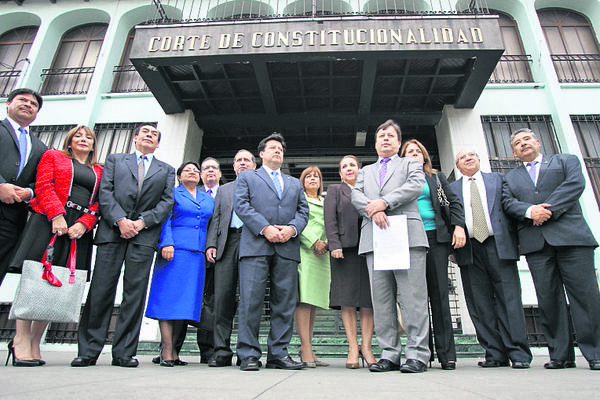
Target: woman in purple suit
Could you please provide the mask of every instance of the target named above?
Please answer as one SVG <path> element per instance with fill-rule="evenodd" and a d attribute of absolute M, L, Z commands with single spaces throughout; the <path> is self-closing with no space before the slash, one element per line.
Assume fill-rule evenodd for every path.
<path fill-rule="evenodd" d="M 161 352 L 160 365 L 167 367 L 187 364 L 180 360 L 173 344 L 173 338 L 178 337 L 179 332 L 190 320 L 199 321 L 203 294 L 205 271 L 205 243 L 208 223 L 213 213 L 214 201 L 211 196 L 197 188 L 200 178 L 200 168 L 196 162 L 186 162 L 177 169 L 177 177 L 180 184 L 174 191 L 175 204 L 170 216 L 163 225 L 159 243 L 160 255 L 155 264 L 146 312 L 147 317 L 159 320 L 161 336 Z"/>

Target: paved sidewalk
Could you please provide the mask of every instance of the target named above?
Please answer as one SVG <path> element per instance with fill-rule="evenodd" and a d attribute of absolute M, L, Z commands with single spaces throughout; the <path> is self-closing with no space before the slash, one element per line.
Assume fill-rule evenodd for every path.
<path fill-rule="evenodd" d="M 437 363 L 424 374 L 402 374 L 398 372 L 371 373 L 365 368 L 350 370 L 344 368 L 345 359 L 326 359 L 332 366 L 299 371 L 261 370 L 257 372 L 242 372 L 237 367 L 212 368 L 199 364 L 197 357 L 188 357 L 189 365 L 184 367 L 164 368 L 151 363 L 152 356 L 138 356 L 141 366 L 130 369 L 110 366 L 110 352 L 104 352 L 95 367 L 73 368 L 68 366 L 76 352 L 62 351 L 44 351 L 47 366 L 31 368 L 0 367 L 0 399 L 41 399 L 45 400 L 90 399 L 263 399 L 366 399 L 413 399 L 417 400 L 434 399 L 562 399 L 575 400 L 600 398 L 600 372 L 589 370 L 586 360 L 578 356 L 576 369 L 545 371 L 542 364 L 548 360 L 545 355 L 537 355 L 530 370 L 513 370 L 509 368 L 485 369 L 477 367 L 477 359 L 459 359 L 457 371 L 442 371 Z M 1 361 L 5 360 L 7 353 L 4 348 L 0 352 Z"/>

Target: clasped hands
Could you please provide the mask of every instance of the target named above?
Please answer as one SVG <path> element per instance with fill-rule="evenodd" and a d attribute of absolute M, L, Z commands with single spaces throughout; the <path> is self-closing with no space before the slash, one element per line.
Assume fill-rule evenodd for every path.
<path fill-rule="evenodd" d="M 547 203 L 540 203 L 542 204 L 534 205 L 531 209 L 531 217 L 534 226 L 539 226 L 552 217 L 552 212 L 548 208 L 552 205 Z"/>
<path fill-rule="evenodd" d="M 29 201 L 31 198 L 31 191 L 25 188 L 20 187 L 9 183 L 4 183 L 0 185 L 0 201 L 7 204 L 12 204 L 18 202 Z"/>
<path fill-rule="evenodd" d="M 60 236 L 66 233 L 70 239 L 77 239 L 81 237 L 87 231 L 87 227 L 83 223 L 79 222 L 74 223 L 71 227 L 68 227 L 67 223 L 63 215 L 59 215 L 52 220 L 52 233 Z"/>
<path fill-rule="evenodd" d="M 141 219 L 133 221 L 126 218 L 124 218 L 116 222 L 120 230 L 121 235 L 120 236 L 124 239 L 128 239 L 132 238 L 138 234 L 145 226 L 145 222 Z"/>
<path fill-rule="evenodd" d="M 295 233 L 294 228 L 288 225 L 270 225 L 265 227 L 262 233 L 266 239 L 270 242 L 275 243 L 284 243 L 288 241 Z"/>
<path fill-rule="evenodd" d="M 381 199 L 377 199 L 375 200 L 368 200 L 365 209 L 367 214 L 380 229 L 385 229 L 390 226 L 390 224 L 386 214 L 384 212 L 387 207 L 386 203 Z"/>

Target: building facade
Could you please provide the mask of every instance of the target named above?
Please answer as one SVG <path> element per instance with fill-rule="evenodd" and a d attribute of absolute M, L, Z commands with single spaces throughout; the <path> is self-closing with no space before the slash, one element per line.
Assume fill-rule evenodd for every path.
<path fill-rule="evenodd" d="M 401 122 L 405 138 L 419 138 L 432 154 L 434 166 L 455 179 L 454 153 L 466 146 L 479 151 L 483 170 L 505 171 L 517 165 L 510 147 L 510 132 L 522 127 L 533 128 L 541 138 L 544 154 L 563 152 L 578 155 L 584 166 L 587 186 L 581 201 L 586 217 L 596 237 L 600 238 L 600 73 L 600 0 L 574 0 L 567 3 L 556 0 L 411 0 L 185 1 L 165 0 L 93 1 L 1 0 L 0 5 L 0 104 L 13 87 L 30 87 L 44 94 L 44 104 L 33 129 L 50 147 L 59 147 L 68 129 L 80 123 L 93 127 L 98 136 L 101 161 L 111 152 L 130 152 L 132 129 L 141 122 L 156 122 L 164 134 L 156 156 L 176 167 L 184 160 L 200 160 L 210 155 L 220 160 L 226 181 L 234 179 L 232 157 L 240 147 L 255 152 L 258 140 L 273 131 L 282 132 L 290 145 L 284 168 L 297 177 L 308 164 L 321 166 L 327 184 L 337 181 L 337 162 L 345 154 L 356 154 L 365 164 L 374 161 L 374 128 L 389 117 Z M 461 295 L 457 268 L 451 266 L 454 284 L 457 327 L 465 333 L 473 332 Z M 525 261 L 519 263 L 525 305 L 535 306 L 537 300 Z M 9 276 L 0 290 L 0 302 L 10 302 L 19 277 Z"/>

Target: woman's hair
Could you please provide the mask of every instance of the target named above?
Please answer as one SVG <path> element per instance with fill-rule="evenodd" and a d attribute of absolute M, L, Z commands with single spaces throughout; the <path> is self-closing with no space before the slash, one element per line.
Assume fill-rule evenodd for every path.
<path fill-rule="evenodd" d="M 320 184 L 318 189 L 317 192 L 317 196 L 320 196 L 323 190 L 323 181 L 322 174 L 320 170 L 317 166 L 310 166 L 303 170 L 303 171 L 300 177 L 300 180 L 302 184 L 302 185 L 304 189 L 304 183 L 305 179 L 309 174 L 314 173 L 318 176 L 320 180 Z"/>
<path fill-rule="evenodd" d="M 73 154 L 71 146 L 72 139 L 79 131 L 83 130 L 85 134 L 90 134 L 93 140 L 92 148 L 88 154 L 86 161 L 86 165 L 91 167 L 98 164 L 97 159 L 97 143 L 96 136 L 92 129 L 84 125 L 77 125 L 77 126 L 68 131 L 68 132 L 63 143 L 63 147 L 62 152 L 70 158 L 73 159 Z"/>
<path fill-rule="evenodd" d="M 186 161 L 181 164 L 176 171 L 177 179 L 180 184 L 181 184 L 180 177 L 183 170 L 187 165 L 192 165 L 199 171 L 201 170 L 199 165 L 197 162 L 191 161 Z"/>
<path fill-rule="evenodd" d="M 423 157 L 423 168 L 424 172 L 428 175 L 434 175 L 437 171 L 432 166 L 431 159 L 427 150 L 417 139 L 412 139 L 407 141 L 402 145 L 400 153 L 400 157 L 405 157 L 407 148 L 410 144 L 414 144 L 421 150 Z"/>
<path fill-rule="evenodd" d="M 342 157 L 339 162 L 339 168 L 338 168 L 341 173 L 342 161 L 346 158 L 350 158 L 354 160 L 357 164 L 360 169 L 360 163 L 357 158 L 356 156 L 352 155 L 346 155 Z"/>

